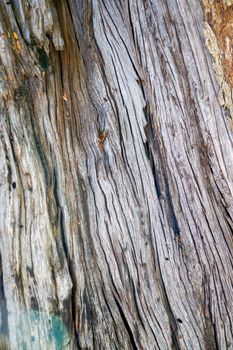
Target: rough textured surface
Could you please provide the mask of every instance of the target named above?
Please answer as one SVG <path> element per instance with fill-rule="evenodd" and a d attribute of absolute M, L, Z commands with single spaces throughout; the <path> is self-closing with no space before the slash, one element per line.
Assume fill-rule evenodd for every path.
<path fill-rule="evenodd" d="M 212 56 L 216 76 L 220 87 L 219 98 L 220 103 L 223 107 L 228 109 L 231 118 L 229 122 L 230 129 L 233 130 L 233 109 L 232 98 L 233 76 L 233 57 L 232 53 L 233 41 L 233 0 L 203 0 L 205 9 L 205 33 L 206 43 Z"/>
<path fill-rule="evenodd" d="M 233 349 L 232 253 L 233 185 L 233 168 L 232 135 L 228 125 L 228 111 L 222 108 L 218 99 L 219 89 L 209 52 L 205 45 L 204 30 L 205 15 L 203 5 L 199 0 L 177 0 L 81 1 L 13 0 L 0 2 L 0 268 L 1 331 L 3 347 L 16 349 Z M 216 30 L 207 20 L 207 26 L 218 54 L 226 49 L 219 44 Z M 230 69 L 223 67 L 221 72 L 231 85 Z M 224 59 L 231 62 L 228 50 Z"/>

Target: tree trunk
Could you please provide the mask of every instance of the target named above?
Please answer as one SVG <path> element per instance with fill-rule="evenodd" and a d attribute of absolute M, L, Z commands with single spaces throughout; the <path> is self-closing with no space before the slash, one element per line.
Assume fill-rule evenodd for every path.
<path fill-rule="evenodd" d="M 233 217 L 233 162 L 231 120 L 233 113 L 231 92 L 233 84 L 231 47 L 233 43 L 232 25 L 233 17 L 232 1 L 192 0 L 0 0 L 0 198 L 0 307 L 1 349 L 149 349 L 209 349 L 233 349 L 233 304 L 232 291 L 233 241 L 232 237 Z"/>

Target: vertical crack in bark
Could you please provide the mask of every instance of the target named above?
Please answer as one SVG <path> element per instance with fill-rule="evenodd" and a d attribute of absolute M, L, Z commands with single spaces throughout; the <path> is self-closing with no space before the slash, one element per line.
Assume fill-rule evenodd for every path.
<path fill-rule="evenodd" d="M 207 277 L 205 273 L 204 283 L 205 283 L 204 287 L 205 293 L 205 302 L 204 307 L 205 321 L 204 338 L 206 350 L 220 350 L 218 346 L 218 342 L 215 324 L 212 315 L 211 307 L 210 302 L 211 304 L 210 291 L 210 285 Z"/>
<path fill-rule="evenodd" d="M 146 117 L 147 123 L 145 130 L 146 135 L 147 139 L 147 145 L 144 144 L 146 148 L 146 153 L 147 151 L 149 162 L 150 160 L 151 169 L 155 185 L 157 195 L 159 200 L 161 198 L 162 190 L 164 194 L 163 199 L 167 200 L 166 201 L 167 211 L 167 215 L 168 221 L 173 231 L 175 236 L 180 236 L 180 230 L 177 219 L 175 213 L 171 195 L 170 193 L 169 184 L 168 178 L 166 174 L 166 162 L 162 156 L 161 148 L 158 141 L 160 138 L 156 130 L 152 126 L 152 122 L 151 117 L 149 111 L 149 104 L 147 101 L 144 111 Z M 154 160 L 155 154 L 158 160 L 157 170 L 155 164 L 155 158 Z"/>
<path fill-rule="evenodd" d="M 130 341 L 132 346 L 132 349 L 137 350 L 142 348 L 140 347 L 139 347 L 135 344 L 139 344 L 138 343 L 139 338 L 137 341 L 135 341 L 133 332 L 132 331 L 123 310 L 120 303 L 118 301 L 116 297 L 114 296 L 115 301 L 117 306 L 122 319 L 129 336 Z"/>
<path fill-rule="evenodd" d="M 70 306 L 68 300 L 68 310 L 70 309 L 71 316 L 67 318 L 68 326 L 70 327 L 74 337 L 74 349 L 79 346 L 78 333 L 76 330 L 76 323 L 77 325 L 76 314 L 76 279 L 75 272 L 72 265 L 72 261 L 70 257 L 70 253 L 67 244 L 67 235 L 65 231 L 65 228 L 62 208 L 59 201 L 58 186 L 57 180 L 56 171 L 54 171 L 54 195 L 58 212 L 58 224 L 60 228 L 61 239 L 64 253 L 66 258 L 68 268 L 70 277 L 71 278 L 72 286 L 70 298 Z"/>
<path fill-rule="evenodd" d="M 4 287 L 4 283 L 2 266 L 2 262 L 1 253 L 0 256 L 0 315 L 1 319 L 0 326 L 0 347 L 1 345 L 1 338 L 3 337 L 8 338 L 9 334 L 8 323 L 8 318 L 7 303 L 5 295 Z"/>
<path fill-rule="evenodd" d="M 177 324 L 177 320 L 176 320 L 172 310 L 166 290 L 166 287 L 164 283 L 160 264 L 158 250 L 157 253 L 157 263 L 158 269 L 159 281 L 161 293 L 161 297 L 163 301 L 164 306 L 168 316 L 171 333 L 171 337 L 172 343 L 171 341 L 172 350 L 180 350 L 181 348 L 179 340 L 178 328 Z M 156 251 L 158 248 L 156 244 L 156 246 Z"/>

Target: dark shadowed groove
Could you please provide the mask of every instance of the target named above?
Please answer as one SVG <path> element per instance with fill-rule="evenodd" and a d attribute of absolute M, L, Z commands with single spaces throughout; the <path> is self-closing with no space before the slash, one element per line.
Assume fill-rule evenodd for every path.
<path fill-rule="evenodd" d="M 77 285 L 76 279 L 75 270 L 74 272 L 72 261 L 70 257 L 70 253 L 67 244 L 67 236 L 65 228 L 64 220 L 64 216 L 62 207 L 60 206 L 59 195 L 59 190 L 57 180 L 58 177 L 55 169 L 53 174 L 54 180 L 54 188 L 53 188 L 56 205 L 58 212 L 58 225 L 60 230 L 61 240 L 63 250 L 66 260 L 69 273 L 72 283 L 72 287 L 71 291 L 70 300 L 69 300 L 71 304 L 70 306 L 68 302 L 68 307 L 70 307 L 70 314 L 72 322 L 69 321 L 71 320 L 67 320 L 70 324 L 73 332 L 74 342 L 74 350 L 79 343 L 78 334 L 76 330 L 76 296 L 75 298 L 76 292 L 76 283 Z"/>
<path fill-rule="evenodd" d="M 125 315 L 121 305 L 120 303 L 114 295 L 113 296 L 119 311 L 119 313 L 121 317 L 125 327 L 128 333 L 131 344 L 133 350 L 138 350 L 142 348 L 138 348 L 137 344 L 139 343 L 139 339 L 136 341 L 135 341 L 133 332 L 132 331 Z"/>
<path fill-rule="evenodd" d="M 167 313 L 168 318 L 171 331 L 172 349 L 173 350 L 181 350 L 180 343 L 179 344 L 178 329 L 177 322 L 173 314 L 172 308 L 171 308 L 166 290 L 166 287 L 164 283 L 161 269 L 159 259 L 158 248 L 156 240 L 155 241 L 155 248 L 157 252 L 157 259 L 156 263 L 159 279 L 159 284 L 161 292 L 161 297 L 163 301 L 164 306 Z"/>
<path fill-rule="evenodd" d="M 0 256 L 0 305 L 1 315 L 1 319 L 0 336 L 2 335 L 6 337 L 8 337 L 9 332 L 8 319 L 8 314 L 7 305 L 4 288 L 4 282 L 3 275 L 2 262 L 1 253 Z"/>
<path fill-rule="evenodd" d="M 155 160 L 152 153 L 153 143 L 154 142 L 153 139 L 155 138 L 155 134 L 154 137 L 152 131 L 151 119 L 149 113 L 149 108 L 148 103 L 146 103 L 146 107 L 144 107 L 144 112 L 147 123 L 144 129 L 146 136 L 147 140 L 146 143 L 144 143 L 146 154 L 150 164 L 154 182 L 155 187 L 158 198 L 160 198 L 161 194 L 161 190 L 158 176 L 155 163 Z"/>

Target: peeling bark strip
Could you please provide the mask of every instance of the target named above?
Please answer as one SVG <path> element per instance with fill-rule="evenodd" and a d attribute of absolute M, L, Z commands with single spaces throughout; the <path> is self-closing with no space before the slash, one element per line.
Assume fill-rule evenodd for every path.
<path fill-rule="evenodd" d="M 203 0 L 205 8 L 205 34 L 207 46 L 212 56 L 216 75 L 220 88 L 219 100 L 221 105 L 228 109 L 231 117 L 230 124 L 231 131 L 233 128 L 233 108 L 232 99 L 233 77 L 233 56 L 232 52 L 233 44 L 233 0 Z"/>
<path fill-rule="evenodd" d="M 227 124 L 228 111 L 222 108 L 222 100 L 218 101 L 218 80 L 227 107 L 232 111 L 231 88 L 232 84 L 231 23 L 232 3 L 205 0 L 205 11 L 199 0 L 124 0 L 51 1 L 45 0 L 1 0 L 0 5 L 0 302 L 0 349 L 183 349 L 233 349 L 233 303 L 232 292 L 233 240 L 232 236 L 233 218 L 233 168 L 232 135 Z M 209 53 L 205 46 L 206 41 L 215 61 L 214 73 Z M 205 39 L 203 32 L 206 17 Z"/>
<path fill-rule="evenodd" d="M 225 77 L 231 86 L 233 86 L 233 72 L 232 74 L 233 62 L 232 50 L 233 42 L 233 2 L 224 0 L 220 1 L 211 1 L 207 0 L 205 1 L 206 20 L 208 24 L 214 32 L 216 36 L 218 45 L 221 53 L 222 59 L 223 68 L 224 68 Z"/>

